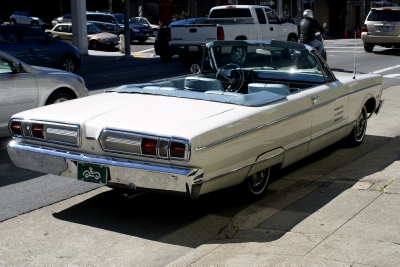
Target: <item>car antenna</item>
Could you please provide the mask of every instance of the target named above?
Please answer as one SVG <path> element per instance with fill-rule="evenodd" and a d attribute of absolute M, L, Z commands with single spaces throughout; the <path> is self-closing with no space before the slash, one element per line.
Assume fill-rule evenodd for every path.
<path fill-rule="evenodd" d="M 355 31 L 355 40 L 354 55 L 354 68 L 353 79 L 357 78 L 356 77 L 356 47 L 357 35 Z"/>

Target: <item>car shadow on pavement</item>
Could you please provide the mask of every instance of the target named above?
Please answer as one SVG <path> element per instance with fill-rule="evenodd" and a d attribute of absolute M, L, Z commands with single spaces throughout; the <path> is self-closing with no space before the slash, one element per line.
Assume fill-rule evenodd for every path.
<path fill-rule="evenodd" d="M 1 187 L 25 181 L 36 178 L 45 174 L 16 167 L 9 157 L 7 151 L 7 144 L 13 139 L 10 137 L 4 137 L 0 139 L 0 187 Z"/>
<path fill-rule="evenodd" d="M 263 198 L 257 202 L 251 203 L 245 202 L 235 187 L 203 195 L 196 200 L 164 194 L 146 193 L 130 198 L 115 194 L 114 189 L 99 194 L 53 215 L 57 219 L 85 225 L 131 236 L 171 244 L 195 248 L 205 243 L 254 242 L 269 242 L 278 239 L 302 221 L 319 210 L 361 179 L 378 172 L 390 165 L 399 157 L 397 153 L 382 153 L 382 146 L 394 147 L 400 141 L 400 137 L 392 138 L 377 136 L 366 136 L 363 144 L 355 148 L 349 148 L 342 142 L 336 143 L 282 170 L 277 183 L 287 182 L 286 186 L 280 188 L 272 183 Z M 306 197 L 298 199 L 267 220 L 256 226 L 267 231 L 238 231 L 245 221 L 252 215 L 295 193 L 308 189 L 309 187 L 315 188 Z"/>
<path fill-rule="evenodd" d="M 380 51 L 373 51 L 374 54 L 391 55 L 396 56 L 400 56 L 400 49 L 398 48 L 390 48 L 392 49 L 388 49 Z"/>

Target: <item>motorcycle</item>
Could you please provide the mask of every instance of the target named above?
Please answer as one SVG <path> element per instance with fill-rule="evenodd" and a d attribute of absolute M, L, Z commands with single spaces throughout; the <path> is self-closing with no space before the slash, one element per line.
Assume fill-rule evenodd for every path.
<path fill-rule="evenodd" d="M 319 41 L 324 45 L 324 37 L 326 37 L 325 33 L 329 32 L 326 29 L 327 24 L 324 22 L 322 26 L 324 29 L 324 33 L 318 32 L 315 33 L 315 39 Z M 325 45 L 322 52 L 322 55 L 321 56 L 325 59 L 323 60 L 327 61 L 327 53 L 325 47 Z"/>

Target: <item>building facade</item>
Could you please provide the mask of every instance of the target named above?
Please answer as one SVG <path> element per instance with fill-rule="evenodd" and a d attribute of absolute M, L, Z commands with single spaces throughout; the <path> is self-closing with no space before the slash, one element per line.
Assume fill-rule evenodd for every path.
<path fill-rule="evenodd" d="M 172 15 L 176 14 L 179 18 L 190 17 L 197 17 L 206 16 L 213 6 L 242 4 L 245 5 L 266 5 L 271 7 L 278 13 L 281 18 L 289 18 L 294 20 L 298 24 L 302 17 L 302 14 L 305 9 L 310 8 L 314 11 L 314 18 L 321 23 L 326 22 L 327 28 L 331 34 L 337 36 L 344 35 L 345 30 L 348 36 L 354 36 L 357 30 L 360 30 L 369 11 L 372 5 L 384 1 L 360 0 L 255 0 L 130 0 L 129 10 L 130 16 L 143 16 L 147 17 L 154 23 L 158 23 L 159 18 L 168 24 L 172 19 Z M 0 9 L 0 20 L 4 22 L 9 20 L 10 15 L 16 10 L 25 10 L 30 11 L 31 15 L 43 18 L 50 22 L 54 18 L 67 13 L 71 13 L 71 0 L 15 0 L 9 2 Z M 118 12 L 123 12 L 123 0 L 86 0 L 86 9 L 91 11 L 102 10 L 110 10 Z M 396 5 L 400 4 L 400 0 L 385 0 L 384 2 Z"/>

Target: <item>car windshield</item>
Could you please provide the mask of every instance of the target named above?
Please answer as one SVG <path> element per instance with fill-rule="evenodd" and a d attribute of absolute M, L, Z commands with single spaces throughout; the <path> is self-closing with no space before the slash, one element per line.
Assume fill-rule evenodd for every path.
<path fill-rule="evenodd" d="M 88 24 L 87 27 L 87 33 L 90 34 L 94 34 L 101 33 L 101 30 L 96 26 L 92 24 Z"/>
<path fill-rule="evenodd" d="M 273 41 L 220 41 L 211 43 L 210 42 L 208 51 L 212 54 L 211 59 L 211 66 L 216 70 L 224 69 L 227 64 L 234 67 L 250 70 L 255 70 L 259 72 L 274 73 L 279 73 L 293 76 L 299 73 L 307 73 L 312 74 L 313 78 L 323 82 L 323 72 L 321 68 L 322 65 L 319 58 L 312 53 L 311 49 L 301 44 L 287 42 Z"/>
<path fill-rule="evenodd" d="M 113 15 L 119 24 L 124 24 L 124 15 L 122 14 L 115 14 Z"/>
<path fill-rule="evenodd" d="M 367 19 L 367 21 L 400 21 L 400 10 L 372 10 Z"/>

